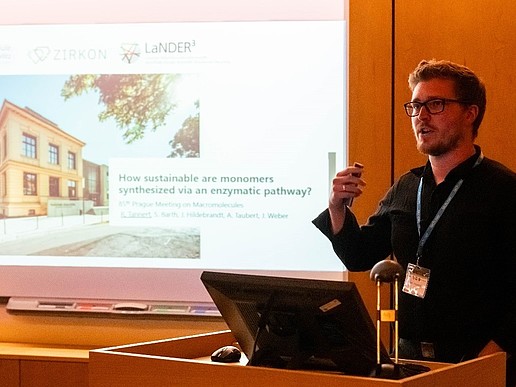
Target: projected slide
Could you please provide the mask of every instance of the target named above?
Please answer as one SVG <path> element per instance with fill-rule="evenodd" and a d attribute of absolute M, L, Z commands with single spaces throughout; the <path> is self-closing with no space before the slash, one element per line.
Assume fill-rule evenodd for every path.
<path fill-rule="evenodd" d="M 0 27 L 0 253 L 4 264 L 234 269 L 339 270 L 341 266 L 310 222 L 326 206 L 331 175 L 345 164 L 345 21 L 317 22 L 261 22 L 32 26 Z"/>

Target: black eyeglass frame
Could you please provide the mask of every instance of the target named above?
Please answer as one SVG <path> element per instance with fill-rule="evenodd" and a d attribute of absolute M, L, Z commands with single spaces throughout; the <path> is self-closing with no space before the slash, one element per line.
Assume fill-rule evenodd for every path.
<path fill-rule="evenodd" d="M 403 105 L 406 113 L 410 117 L 415 117 L 419 115 L 423 107 L 425 107 L 428 113 L 432 115 L 442 113 L 445 109 L 446 103 L 453 102 L 461 104 L 468 104 L 470 102 L 458 99 L 438 98 L 433 98 L 424 102 L 412 101 L 408 102 Z M 436 101 L 442 101 L 442 109 L 438 111 L 431 111 L 427 104 Z M 420 107 L 417 109 L 413 107 L 414 103 Z M 416 113 L 409 114 L 409 109 L 413 109 L 411 110 Z"/>

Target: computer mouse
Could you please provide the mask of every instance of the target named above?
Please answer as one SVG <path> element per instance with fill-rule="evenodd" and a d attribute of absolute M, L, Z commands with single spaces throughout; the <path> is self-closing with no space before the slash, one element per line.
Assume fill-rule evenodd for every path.
<path fill-rule="evenodd" d="M 215 362 L 230 363 L 239 361 L 241 357 L 241 351 L 236 347 L 231 345 L 227 345 L 218 349 L 213 352 L 211 356 L 211 360 Z"/>

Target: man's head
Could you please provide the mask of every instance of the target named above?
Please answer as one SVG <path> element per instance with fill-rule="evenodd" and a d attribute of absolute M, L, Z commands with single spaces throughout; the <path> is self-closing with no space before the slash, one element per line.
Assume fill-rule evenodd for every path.
<path fill-rule="evenodd" d="M 408 80 L 410 89 L 413 91 L 417 84 L 421 82 L 425 82 L 436 78 L 454 81 L 456 97 L 458 100 L 465 101 L 470 105 L 474 105 L 478 106 L 478 114 L 473 124 L 473 137 L 477 137 L 479 128 L 485 112 L 486 106 L 486 92 L 484 83 L 471 70 L 465 66 L 448 61 L 442 60 L 422 60 L 410 75 Z"/>

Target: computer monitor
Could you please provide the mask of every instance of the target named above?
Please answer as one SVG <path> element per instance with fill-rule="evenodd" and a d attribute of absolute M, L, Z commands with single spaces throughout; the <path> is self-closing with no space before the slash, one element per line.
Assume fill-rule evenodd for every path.
<path fill-rule="evenodd" d="M 204 271 L 200 277 L 204 285 L 248 359 L 250 365 L 289 369 L 307 369 L 330 370 L 352 375 L 374 375 L 377 363 L 376 330 L 354 283 L 349 282 L 276 277 Z M 381 352 L 381 364 L 393 364 L 382 345 Z"/>

